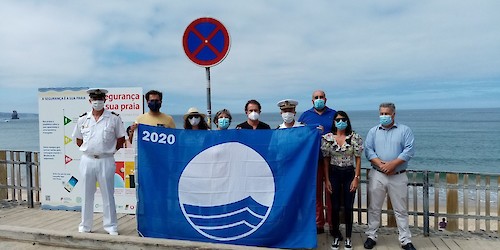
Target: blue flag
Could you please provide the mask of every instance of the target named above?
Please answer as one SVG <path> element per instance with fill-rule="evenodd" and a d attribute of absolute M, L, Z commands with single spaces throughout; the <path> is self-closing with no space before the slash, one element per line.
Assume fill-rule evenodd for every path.
<path fill-rule="evenodd" d="M 277 130 L 236 130 L 208 131 L 172 129 L 139 125 L 137 173 L 138 177 L 138 198 L 137 215 L 138 231 L 142 236 L 195 241 L 284 248 L 315 248 L 317 244 L 316 239 L 315 210 L 315 192 L 317 165 L 319 152 L 320 134 L 316 127 L 310 126 Z"/>

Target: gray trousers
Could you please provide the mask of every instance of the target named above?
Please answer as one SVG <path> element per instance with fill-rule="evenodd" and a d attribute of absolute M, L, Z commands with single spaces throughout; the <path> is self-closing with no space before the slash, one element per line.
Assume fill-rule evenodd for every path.
<path fill-rule="evenodd" d="M 380 225 L 381 211 L 386 195 L 389 195 L 394 211 L 399 233 L 399 240 L 402 246 L 411 242 L 411 233 L 409 229 L 409 219 L 407 206 L 408 198 L 408 193 L 407 189 L 408 179 L 406 173 L 403 173 L 395 175 L 387 175 L 373 169 L 369 174 L 369 189 L 368 194 L 370 199 L 370 203 L 368 209 L 368 228 L 366 232 L 367 236 L 375 241 L 377 240 L 377 231 Z"/>

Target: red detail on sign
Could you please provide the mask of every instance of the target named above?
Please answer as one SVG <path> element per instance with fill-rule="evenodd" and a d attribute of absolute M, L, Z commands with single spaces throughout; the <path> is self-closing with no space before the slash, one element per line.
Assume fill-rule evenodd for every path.
<path fill-rule="evenodd" d="M 65 155 L 65 164 L 67 164 L 72 161 L 72 158 L 68 157 L 70 156 Z"/>
<path fill-rule="evenodd" d="M 215 66 L 223 60 L 227 56 L 230 45 L 230 38 L 227 30 L 222 23 L 215 19 L 209 17 L 205 17 L 194 20 L 186 29 L 183 36 L 183 47 L 185 52 L 189 59 L 200 66 L 207 67 Z M 207 53 L 202 53 L 203 50 L 212 56 L 207 56 Z"/>

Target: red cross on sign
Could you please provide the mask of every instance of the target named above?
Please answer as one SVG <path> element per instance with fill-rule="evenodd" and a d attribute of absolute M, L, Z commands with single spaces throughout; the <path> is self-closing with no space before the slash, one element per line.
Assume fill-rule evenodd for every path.
<path fill-rule="evenodd" d="M 185 52 L 189 59 L 199 66 L 208 67 L 214 66 L 221 62 L 227 55 L 230 47 L 230 38 L 227 30 L 222 23 L 213 18 L 205 17 L 194 20 L 186 29 L 183 36 L 183 47 Z"/>

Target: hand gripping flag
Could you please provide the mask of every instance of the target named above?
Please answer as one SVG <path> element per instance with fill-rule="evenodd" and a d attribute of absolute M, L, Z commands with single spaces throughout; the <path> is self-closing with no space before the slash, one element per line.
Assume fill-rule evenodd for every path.
<path fill-rule="evenodd" d="M 315 203 L 315 188 L 320 139 L 320 132 L 313 126 L 276 130 L 226 130 L 208 131 L 172 129 L 139 125 L 137 174 L 138 178 L 138 197 L 137 218 L 138 230 L 141 236 L 218 243 L 285 248 L 316 248 Z"/>

